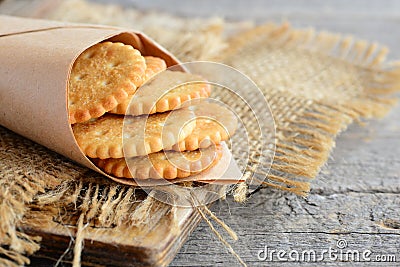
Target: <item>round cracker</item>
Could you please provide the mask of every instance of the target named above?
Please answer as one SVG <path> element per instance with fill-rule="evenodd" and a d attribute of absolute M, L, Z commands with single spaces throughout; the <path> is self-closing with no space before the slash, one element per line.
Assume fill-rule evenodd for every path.
<path fill-rule="evenodd" d="M 183 102 L 194 99 L 205 98 L 209 96 L 211 92 L 211 87 L 201 76 L 178 71 L 165 70 L 165 71 L 159 73 L 151 79 L 143 84 L 135 93 L 132 97 L 128 98 L 111 111 L 111 113 L 133 115 L 153 114 L 157 112 L 166 112 L 180 107 Z"/>
<path fill-rule="evenodd" d="M 202 150 L 180 152 L 172 151 L 163 151 L 150 154 L 146 156 L 130 158 L 127 161 L 126 158 L 114 159 L 95 159 L 93 160 L 97 166 L 107 173 L 114 176 L 122 178 L 149 179 L 167 179 L 184 178 L 203 171 L 215 165 L 222 158 L 222 147 L 218 145 Z M 130 168 L 127 167 L 129 163 Z"/>
<path fill-rule="evenodd" d="M 68 96 L 69 120 L 71 124 L 87 121 L 92 118 L 96 118 L 101 116 L 106 112 L 114 108 L 120 103 L 127 99 L 129 95 L 132 95 L 143 82 L 146 66 L 145 61 L 140 52 L 131 46 L 120 43 L 105 42 L 94 45 L 83 52 L 75 61 L 70 74 Z"/>
<path fill-rule="evenodd" d="M 195 100 L 188 108 L 194 112 L 196 117 L 196 126 L 192 133 L 182 141 L 176 144 L 171 149 L 176 151 L 193 150 L 201 148 L 205 148 L 213 144 L 218 144 L 222 141 L 229 140 L 236 130 L 237 126 L 237 119 L 234 113 L 220 103 L 214 102 L 207 100 Z"/>
<path fill-rule="evenodd" d="M 158 73 L 163 71 L 166 70 L 167 66 L 165 61 L 158 57 L 146 56 L 144 57 L 146 65 L 145 77 L 145 81 L 147 81 L 151 78 Z"/>
<path fill-rule="evenodd" d="M 193 130 L 195 126 L 195 122 L 193 119 L 193 113 L 185 109 L 181 109 L 172 113 L 169 119 L 170 113 L 160 113 L 148 116 L 130 117 L 125 117 L 116 115 L 108 114 L 101 117 L 84 123 L 74 124 L 72 128 L 77 142 L 82 151 L 88 156 L 92 158 L 116 158 L 141 156 L 160 151 L 165 147 L 171 147 L 174 143 L 179 142 L 189 135 Z"/>

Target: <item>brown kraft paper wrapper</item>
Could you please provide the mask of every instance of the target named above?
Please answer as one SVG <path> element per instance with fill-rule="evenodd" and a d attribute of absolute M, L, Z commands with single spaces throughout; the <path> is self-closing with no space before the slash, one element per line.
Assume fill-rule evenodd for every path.
<path fill-rule="evenodd" d="M 105 40 L 120 42 L 131 45 L 137 49 L 144 55 L 150 55 L 163 58 L 169 67 L 180 63 L 177 59 L 143 33 L 107 26 L 74 24 L 50 21 L 30 19 L 0 15 L 0 125 L 5 127 L 112 179 L 125 184 L 136 184 L 133 179 L 119 179 L 105 173 L 94 165 L 82 152 L 76 142 L 68 119 L 67 92 L 69 76 L 73 63 L 80 54 L 89 47 Z M 242 177 L 236 164 L 231 164 L 229 177 L 222 176 L 218 179 L 222 183 L 230 183 L 239 181 Z M 195 180 L 208 181 L 207 177 L 196 175 Z M 231 158 L 229 150 L 225 149 L 223 157 L 227 156 Z M 213 168 L 225 167 L 225 164 L 218 164 Z"/>

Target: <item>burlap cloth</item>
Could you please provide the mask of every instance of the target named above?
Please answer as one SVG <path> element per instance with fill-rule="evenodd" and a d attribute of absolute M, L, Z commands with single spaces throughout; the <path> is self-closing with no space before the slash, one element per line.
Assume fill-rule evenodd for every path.
<path fill-rule="evenodd" d="M 142 14 L 132 9 L 122 9 L 118 7 L 89 4 L 80 0 L 65 2 L 56 10 L 46 15 L 50 19 L 117 25 L 142 30 L 164 46 L 183 61 L 202 60 L 214 60 L 233 66 L 253 79 L 266 96 L 272 110 L 276 125 L 276 153 L 269 175 L 260 169 L 258 175 L 266 177 L 264 184 L 305 196 L 310 189 L 309 179 L 317 175 L 321 166 L 326 162 L 330 151 L 335 143 L 335 137 L 351 123 L 366 118 L 382 117 L 397 102 L 393 94 L 400 89 L 400 69 L 398 64 L 385 62 L 387 48 L 374 44 L 336 34 L 293 29 L 286 24 L 280 25 L 271 24 L 255 27 L 250 23 L 227 23 L 219 19 L 184 19 L 156 13 Z M 51 220 L 77 226 L 74 264 L 79 266 L 80 244 L 84 225 L 88 228 L 99 226 L 129 227 L 136 227 L 145 222 L 149 212 L 157 201 L 130 187 L 115 184 L 47 149 L 0 127 L 0 265 L 13 266 L 29 264 L 28 256 L 40 249 L 40 237 L 29 236 L 18 230 L 21 220 L 37 227 L 48 223 L 46 218 L 32 218 L 32 211 L 54 210 L 57 215 Z M 237 200 L 243 200 L 245 187 L 232 192 Z M 250 153 L 252 162 L 257 162 L 257 153 Z M 247 174 L 253 171 L 251 167 L 246 170 Z M 152 224 L 157 224 L 157 220 L 152 220 Z"/>

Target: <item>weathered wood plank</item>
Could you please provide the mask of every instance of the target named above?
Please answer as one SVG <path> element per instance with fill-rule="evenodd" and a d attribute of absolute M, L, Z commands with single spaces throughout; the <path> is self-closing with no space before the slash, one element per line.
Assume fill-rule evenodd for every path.
<path fill-rule="evenodd" d="M 82 266 L 165 266 L 169 264 L 190 233 L 194 230 L 200 219 L 200 215 L 191 208 L 178 208 L 176 216 L 178 220 L 176 230 L 172 232 L 171 227 L 172 222 L 167 214 L 169 210 L 168 206 L 155 209 L 153 216 L 157 217 L 157 212 L 164 213 L 161 218 L 154 227 L 149 229 L 145 226 L 136 228 L 125 226 L 106 228 L 87 227 L 85 231 L 85 248 L 82 254 Z M 60 260 L 61 266 L 71 263 L 72 256 L 71 238 L 76 231 L 75 227 L 67 226 L 51 220 L 58 216 L 49 211 L 45 214 L 41 211 L 31 211 L 25 216 L 34 220 L 27 219 L 25 224 L 21 225 L 24 232 L 34 236 L 42 236 L 41 249 L 33 256 L 38 260 L 37 264 L 41 266 L 48 264 L 50 266 Z M 31 222 L 35 220 L 47 222 L 47 224 L 40 227 L 33 227 Z M 53 210 L 56 214 L 59 211 Z"/>

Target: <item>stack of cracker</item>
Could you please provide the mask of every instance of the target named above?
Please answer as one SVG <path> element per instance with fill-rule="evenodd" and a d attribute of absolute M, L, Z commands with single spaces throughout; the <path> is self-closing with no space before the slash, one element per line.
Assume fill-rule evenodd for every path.
<path fill-rule="evenodd" d="M 164 60 L 158 57 L 144 56 L 136 49 L 130 45 L 114 42 L 102 42 L 89 48 L 79 55 L 72 68 L 69 83 L 68 101 L 69 113 L 69 121 L 72 125 L 73 132 L 80 149 L 95 164 L 105 172 L 119 178 L 150 180 L 163 179 L 174 181 L 199 173 L 213 166 L 220 160 L 222 155 L 221 142 L 229 140 L 237 125 L 237 120 L 234 114 L 225 108 L 207 100 L 211 93 L 211 86 L 200 76 L 181 71 L 168 70 Z"/>

